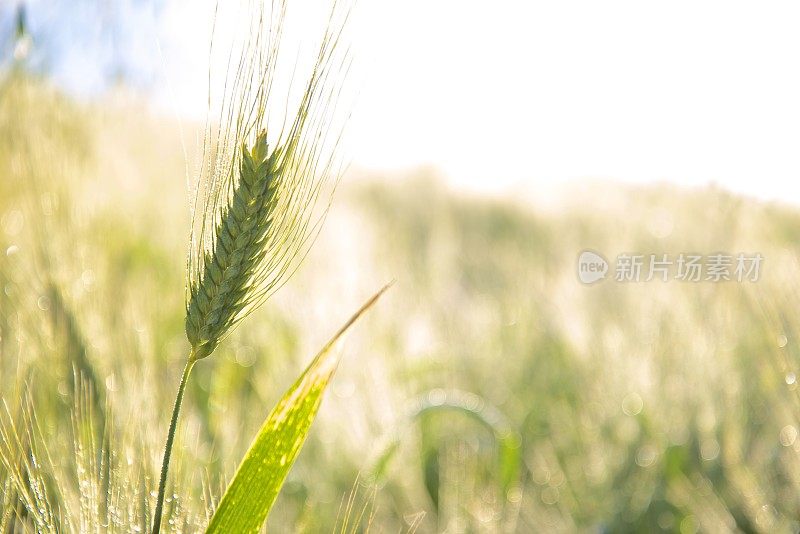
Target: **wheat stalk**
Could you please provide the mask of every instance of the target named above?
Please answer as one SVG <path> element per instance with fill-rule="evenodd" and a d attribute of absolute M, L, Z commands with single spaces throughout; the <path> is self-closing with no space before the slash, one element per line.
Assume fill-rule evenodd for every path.
<path fill-rule="evenodd" d="M 279 128 L 270 130 L 270 113 L 274 108 L 272 89 L 288 0 L 281 0 L 267 13 L 262 5 L 250 19 L 253 25 L 250 36 L 243 44 L 233 83 L 224 97 L 217 134 L 207 129 L 204 165 L 196 195 L 187 267 L 186 332 L 191 351 L 180 381 L 166 442 L 153 525 L 153 534 L 160 531 L 169 462 L 185 387 L 195 362 L 212 354 L 220 342 L 245 317 L 259 306 L 296 270 L 320 228 L 328 206 L 315 218 L 317 202 L 326 186 L 339 177 L 334 158 L 339 144 L 339 135 L 329 135 L 336 118 L 336 102 L 348 63 L 348 53 L 340 54 L 338 43 L 349 12 L 341 12 L 335 2 L 312 70 L 292 119 Z"/>

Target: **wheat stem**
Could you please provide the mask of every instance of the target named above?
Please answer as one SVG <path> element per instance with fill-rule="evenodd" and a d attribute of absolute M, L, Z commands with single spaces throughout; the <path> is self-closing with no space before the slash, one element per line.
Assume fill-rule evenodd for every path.
<path fill-rule="evenodd" d="M 163 508 L 164 503 L 168 470 L 178 419 L 183 398 L 189 375 L 196 361 L 194 350 L 192 350 L 183 372 L 176 397 L 164 452 L 160 477 L 159 487 L 153 523 L 152 534 L 159 534 L 161 527 Z"/>

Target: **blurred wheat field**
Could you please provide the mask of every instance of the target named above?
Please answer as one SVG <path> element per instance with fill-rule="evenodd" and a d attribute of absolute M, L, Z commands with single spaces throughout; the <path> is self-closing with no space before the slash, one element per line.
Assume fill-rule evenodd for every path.
<path fill-rule="evenodd" d="M 379 531 L 460 532 L 793 532 L 800 528 L 800 477 L 797 380 L 797 249 L 800 215 L 795 209 L 752 201 L 715 189 L 632 188 L 598 183 L 577 191 L 555 209 L 458 193 L 425 172 L 392 180 L 356 172 L 344 177 L 326 225 L 300 272 L 269 303 L 218 348 L 218 357 L 198 364 L 187 394 L 173 467 L 180 496 L 169 500 L 175 532 L 200 530 L 264 416 L 314 352 L 366 295 L 389 278 L 398 280 L 385 302 L 346 342 L 339 372 L 267 526 L 273 532 Z M 36 433 L 2 436 L 5 448 L 38 459 L 44 498 L 80 509 L 88 524 L 106 494 L 118 514 L 144 526 L 152 506 L 165 425 L 187 347 L 183 331 L 183 273 L 189 213 L 185 176 L 194 172 L 196 129 L 151 115 L 144 104 L 123 95 L 92 104 L 74 101 L 42 82 L 17 75 L 5 80 L 0 88 L 0 382 L 5 417 L 25 429 L 25 419 L 35 420 Z M 659 283 L 581 285 L 575 275 L 575 256 L 586 247 L 616 253 L 760 252 L 765 258 L 761 279 L 754 283 Z M 19 506 L 6 469 L 0 472 L 4 518 Z M 35 528 L 22 514 L 17 527 Z"/>

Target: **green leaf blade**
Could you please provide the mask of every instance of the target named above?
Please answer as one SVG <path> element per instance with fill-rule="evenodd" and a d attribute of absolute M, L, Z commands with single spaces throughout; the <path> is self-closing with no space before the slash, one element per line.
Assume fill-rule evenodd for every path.
<path fill-rule="evenodd" d="M 206 533 L 260 532 L 285 480 L 304 443 L 320 405 L 325 390 L 335 372 L 339 361 L 338 354 L 333 350 L 337 342 L 361 316 L 373 305 L 389 286 L 385 286 L 362 306 L 322 349 L 292 387 L 288 389 L 265 421 L 241 463 L 210 522 Z"/>

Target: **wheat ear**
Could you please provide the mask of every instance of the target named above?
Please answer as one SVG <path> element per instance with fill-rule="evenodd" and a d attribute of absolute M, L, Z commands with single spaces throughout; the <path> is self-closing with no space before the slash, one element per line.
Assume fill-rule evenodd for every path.
<path fill-rule="evenodd" d="M 213 353 L 220 342 L 242 319 L 259 306 L 295 271 L 319 229 L 327 208 L 314 220 L 315 206 L 326 184 L 339 178 L 333 161 L 339 144 L 339 135 L 329 136 L 336 114 L 336 103 L 349 62 L 347 51 L 338 55 L 338 44 L 349 10 L 342 17 L 335 3 L 310 76 L 291 120 L 268 133 L 271 122 L 267 111 L 275 108 L 271 92 L 287 0 L 277 0 L 268 15 L 262 5 L 252 17 L 252 34 L 243 44 L 238 68 L 223 100 L 220 123 L 216 136 L 207 129 L 204 165 L 196 195 L 187 265 L 186 333 L 191 349 L 178 389 L 166 441 L 152 530 L 153 534 L 160 533 L 170 458 L 186 384 L 195 362 Z"/>
<path fill-rule="evenodd" d="M 269 153 L 266 132 L 261 132 L 252 150 L 242 147 L 240 178 L 218 224 L 213 254 L 205 254 L 202 282 L 191 288 L 191 297 L 187 306 L 186 331 L 195 359 L 201 359 L 212 353 L 223 336 L 228 331 L 247 304 L 247 296 L 257 268 L 261 264 L 268 249 L 267 243 L 275 210 L 279 174 L 277 166 L 278 153 Z"/>

